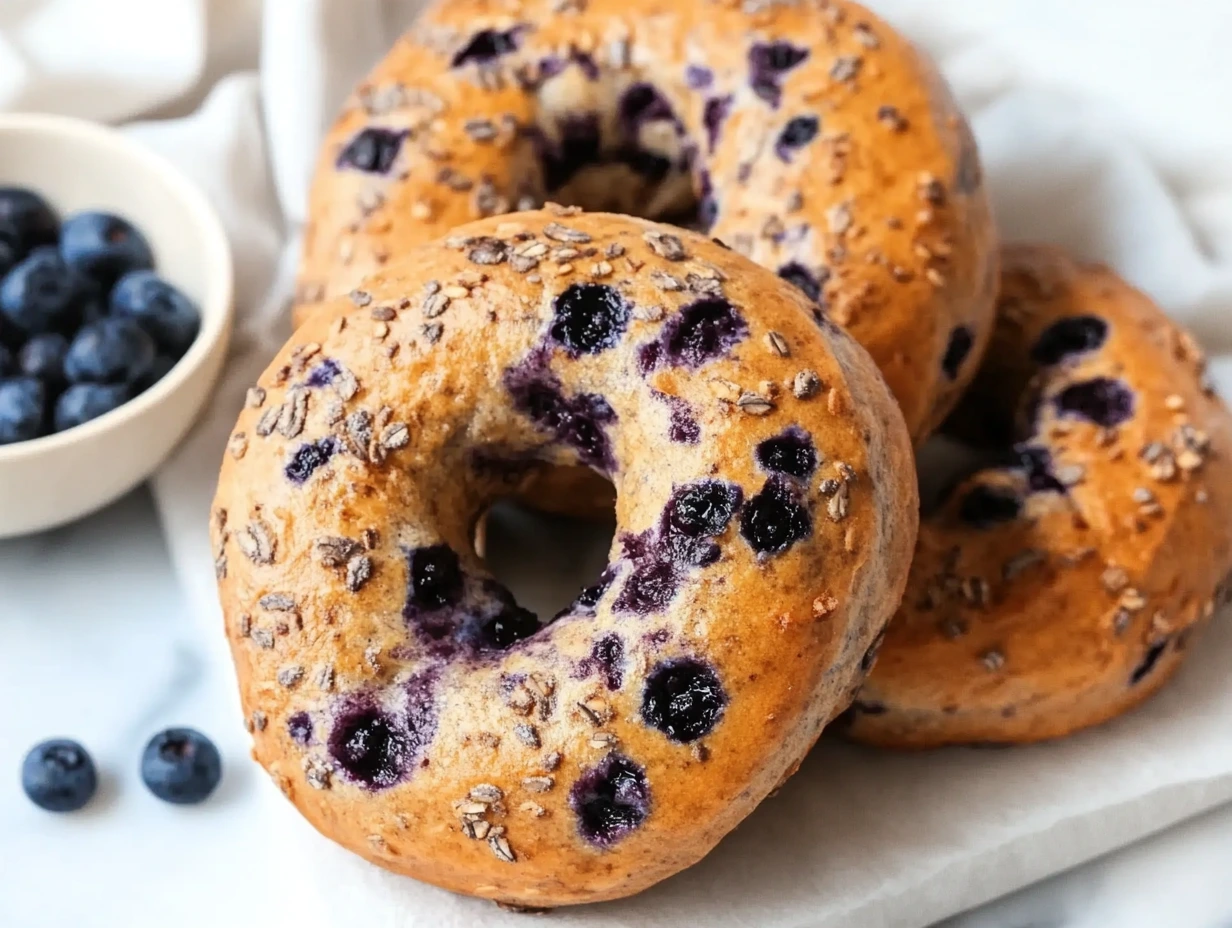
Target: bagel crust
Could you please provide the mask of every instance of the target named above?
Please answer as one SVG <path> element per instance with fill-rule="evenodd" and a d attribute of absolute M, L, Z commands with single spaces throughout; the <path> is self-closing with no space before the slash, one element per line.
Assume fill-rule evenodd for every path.
<path fill-rule="evenodd" d="M 902 407 L 911 433 L 918 442 L 938 425 L 972 377 L 992 326 L 997 251 L 978 152 L 967 124 L 931 63 L 872 13 L 846 0 L 782 0 L 754 4 L 723 0 L 442 0 L 431 7 L 353 94 L 323 147 L 310 198 L 296 308 L 297 321 L 413 247 L 479 217 L 539 206 L 547 200 L 695 226 L 796 284 L 870 351 Z"/>
<path fill-rule="evenodd" d="M 411 252 L 305 323 L 251 390 L 222 469 L 212 524 L 221 599 L 255 757 L 308 820 L 325 835 L 382 867 L 464 893 L 535 908 L 610 899 L 637 892 L 698 861 L 797 766 L 826 723 L 847 705 L 867 670 L 867 654 L 900 599 L 918 522 L 910 438 L 896 404 L 867 353 L 837 326 L 810 318 L 808 298 L 767 270 L 706 238 L 642 220 L 558 209 L 481 220 Z M 618 528 L 606 570 L 565 613 L 545 625 L 514 603 L 473 552 L 475 525 L 494 500 L 516 492 L 542 468 L 583 465 L 615 485 Z"/>
<path fill-rule="evenodd" d="M 999 320 L 986 361 L 954 421 L 954 431 L 970 436 L 1012 435 L 1018 441 L 998 465 L 963 479 L 938 511 L 923 520 L 906 597 L 890 628 L 874 670 L 846 719 L 856 740 L 887 746 L 919 748 L 949 744 L 1026 742 L 1058 737 L 1118 716 L 1156 692 L 1178 668 L 1200 624 L 1228 599 L 1232 551 L 1232 418 L 1204 379 L 1204 358 L 1194 341 L 1147 298 L 1104 267 L 1079 264 L 1054 248 L 1015 246 L 1005 250 Z"/>

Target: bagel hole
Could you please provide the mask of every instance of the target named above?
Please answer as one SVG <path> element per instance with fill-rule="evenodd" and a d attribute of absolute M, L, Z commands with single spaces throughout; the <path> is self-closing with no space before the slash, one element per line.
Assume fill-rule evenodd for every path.
<path fill-rule="evenodd" d="M 497 501 L 479 521 L 476 528 L 475 547 L 494 577 L 511 591 L 520 605 L 534 612 L 546 622 L 570 606 L 582 590 L 595 583 L 606 566 L 615 533 L 614 493 L 610 499 L 588 498 L 567 508 L 587 513 L 583 516 L 544 511 L 541 499 L 532 503 L 522 499 L 508 498 Z M 551 509 L 566 508 L 551 502 Z"/>
<path fill-rule="evenodd" d="M 1005 466 L 1006 454 L 1005 448 L 995 449 L 973 446 L 955 438 L 944 435 L 934 435 L 918 450 L 916 457 L 920 499 L 921 515 L 927 517 L 937 512 L 950 498 L 963 480 L 980 470 Z"/>

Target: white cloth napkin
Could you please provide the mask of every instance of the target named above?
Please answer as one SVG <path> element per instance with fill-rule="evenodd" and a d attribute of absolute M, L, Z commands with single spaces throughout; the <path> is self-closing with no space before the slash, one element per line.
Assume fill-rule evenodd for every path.
<path fill-rule="evenodd" d="M 1011 751 L 967 749 L 900 757 L 833 743 L 823 744 L 794 779 L 697 867 L 633 900 L 559 913 L 554 925 L 916 928 L 1060 870 L 1232 798 L 1232 683 L 1225 669 L 1232 654 L 1232 625 L 1223 617 L 1172 687 L 1139 713 L 1066 742 Z M 130 131 L 167 155 L 206 189 L 230 230 L 238 273 L 240 335 L 233 361 L 206 418 L 152 484 L 179 578 L 201 615 L 201 651 L 224 661 L 205 527 L 216 467 L 245 387 L 286 332 L 285 309 L 307 186 L 318 140 L 348 90 L 409 21 L 418 3 L 400 0 L 0 0 L 0 108 L 59 111 L 132 124 Z M 874 6 L 936 56 L 974 120 L 1005 237 L 1049 240 L 1111 263 L 1190 325 L 1217 358 L 1216 375 L 1226 395 L 1232 395 L 1232 121 L 1225 117 L 1232 81 L 1225 39 L 1232 34 L 1232 6 L 1224 0 L 1167 5 L 1100 0 L 873 0 Z M 293 882 L 297 923 L 366 927 L 524 925 L 522 918 L 382 872 L 331 846 L 286 810 L 265 847 L 246 848 Z M 281 802 L 271 787 L 263 801 Z"/>

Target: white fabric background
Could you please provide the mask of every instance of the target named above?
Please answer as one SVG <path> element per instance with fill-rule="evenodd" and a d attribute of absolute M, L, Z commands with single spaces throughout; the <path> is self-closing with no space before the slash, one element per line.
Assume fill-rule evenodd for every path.
<path fill-rule="evenodd" d="M 1225 671 L 1232 648 L 1232 624 L 1222 623 L 1173 687 L 1141 713 L 1069 742 L 1012 752 L 958 751 L 898 758 L 834 744 L 823 746 L 781 795 L 761 809 L 702 865 L 637 899 L 555 917 L 555 925 L 919 926 L 1066 867 L 1232 797 L 1232 686 Z M 1232 122 L 1226 115 L 1232 92 L 1232 3 L 1132 0 L 873 0 L 872 5 L 936 55 L 975 122 L 1005 237 L 1048 239 L 1113 264 L 1189 324 L 1214 354 L 1225 395 L 1232 395 Z M 400 0 L 0 0 L 0 108 L 56 111 L 133 124 L 130 131 L 169 156 L 206 189 L 230 230 L 238 272 L 240 330 L 236 358 L 207 418 L 153 485 L 180 582 L 203 619 L 194 646 L 209 659 L 223 659 L 204 528 L 214 473 L 244 388 L 282 337 L 295 238 L 318 139 L 350 86 L 388 46 L 418 4 Z M 524 924 L 492 907 L 387 876 L 314 837 L 293 816 L 273 814 L 268 846 L 245 849 L 296 882 L 298 924 L 455 926 Z M 280 801 L 266 788 L 259 802 Z"/>

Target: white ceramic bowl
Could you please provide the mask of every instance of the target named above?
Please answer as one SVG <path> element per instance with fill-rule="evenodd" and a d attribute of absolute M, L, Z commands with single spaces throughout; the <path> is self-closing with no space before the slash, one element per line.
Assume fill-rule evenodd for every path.
<path fill-rule="evenodd" d="M 155 252 L 156 270 L 192 298 L 203 312 L 200 334 L 188 353 L 164 379 L 123 407 L 73 430 L 24 443 L 0 446 L 0 538 L 18 536 L 68 523 L 105 506 L 149 478 L 183 437 L 209 397 L 225 359 L 233 316 L 233 271 L 225 230 L 203 193 L 163 159 L 114 130 L 90 122 L 45 115 L 0 113 L 0 186 L 17 185 L 39 191 L 62 215 L 87 208 L 113 212 L 130 220 L 145 234 Z"/>

